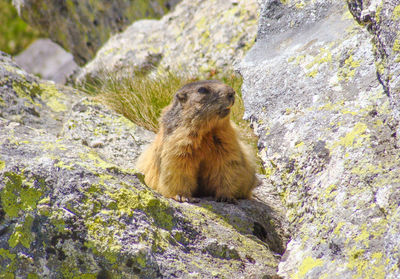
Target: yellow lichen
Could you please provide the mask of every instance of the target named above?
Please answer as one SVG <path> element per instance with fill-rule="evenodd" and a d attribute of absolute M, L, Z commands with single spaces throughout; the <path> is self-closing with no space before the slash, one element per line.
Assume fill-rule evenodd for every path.
<path fill-rule="evenodd" d="M 393 19 L 399 19 L 400 17 L 400 5 L 398 5 L 394 8 L 393 13 Z"/>
<path fill-rule="evenodd" d="M 349 55 L 349 56 L 345 61 L 344 65 L 340 68 L 337 74 L 338 76 L 338 80 L 341 81 L 341 80 L 348 81 L 355 76 L 356 68 L 360 67 L 361 63 L 361 60 L 355 60 L 352 55 Z"/>
<path fill-rule="evenodd" d="M 63 112 L 67 110 L 67 106 L 61 101 L 66 98 L 65 97 L 56 87 L 54 84 L 47 82 L 49 83 L 41 83 L 40 86 L 43 90 L 41 93 L 41 95 L 45 103 L 55 112 Z"/>
<path fill-rule="evenodd" d="M 339 222 L 333 232 L 335 233 L 333 234 L 339 235 L 342 228 L 345 224 L 345 222 Z"/>
<path fill-rule="evenodd" d="M 386 274 L 385 269 L 386 264 L 383 258 L 379 253 L 380 252 L 372 254 L 372 260 L 368 257 L 363 249 L 358 249 L 354 247 L 350 250 L 349 255 L 349 260 L 347 266 L 350 269 L 356 272 L 353 276 L 353 278 L 374 279 L 384 279 Z"/>
<path fill-rule="evenodd" d="M 318 70 L 316 69 L 312 71 L 307 74 L 307 76 L 314 78 L 318 73 Z"/>
<path fill-rule="evenodd" d="M 368 137 L 365 133 L 367 129 L 367 125 L 364 123 L 357 123 L 354 127 L 352 131 L 348 133 L 343 137 L 341 137 L 339 141 L 333 144 L 332 148 L 334 148 L 338 146 L 349 147 L 353 146 L 356 147 L 360 147 L 364 139 Z"/>
<path fill-rule="evenodd" d="M 305 258 L 299 268 L 299 270 L 297 274 L 295 274 L 293 278 L 296 279 L 300 279 L 305 278 L 305 277 L 309 271 L 310 272 L 313 269 L 320 266 L 323 266 L 324 262 L 322 259 L 315 259 L 310 256 Z"/>
<path fill-rule="evenodd" d="M 396 39 L 393 46 L 393 51 L 396 52 L 400 52 L 400 40 L 398 39 Z"/>

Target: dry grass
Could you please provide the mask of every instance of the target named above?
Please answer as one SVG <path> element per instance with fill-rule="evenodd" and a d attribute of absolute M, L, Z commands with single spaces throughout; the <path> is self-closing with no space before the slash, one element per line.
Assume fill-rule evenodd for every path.
<path fill-rule="evenodd" d="M 136 124 L 154 132 L 158 131 L 158 121 L 162 109 L 169 104 L 172 99 L 174 93 L 182 86 L 186 83 L 193 80 L 188 78 L 183 78 L 177 75 L 168 72 L 161 75 L 144 75 L 136 73 L 131 77 L 118 77 L 112 74 L 102 74 L 103 78 L 86 85 L 90 92 L 95 93 L 95 98 L 117 112 L 122 114 Z"/>

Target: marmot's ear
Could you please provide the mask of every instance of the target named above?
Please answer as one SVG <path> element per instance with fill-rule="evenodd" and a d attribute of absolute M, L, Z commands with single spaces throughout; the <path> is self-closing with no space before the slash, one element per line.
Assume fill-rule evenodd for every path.
<path fill-rule="evenodd" d="M 186 102 L 187 98 L 187 93 L 184 91 L 178 91 L 176 94 L 176 98 L 177 98 L 179 102 L 183 103 Z"/>

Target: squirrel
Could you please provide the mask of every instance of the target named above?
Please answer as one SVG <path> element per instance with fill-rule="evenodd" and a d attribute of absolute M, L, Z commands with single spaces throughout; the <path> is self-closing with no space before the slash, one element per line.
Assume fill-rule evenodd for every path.
<path fill-rule="evenodd" d="M 177 91 L 171 103 L 162 112 L 160 122 L 160 128 L 153 143 L 142 153 L 137 162 L 137 169 L 144 173 L 146 184 L 166 197 L 175 199 L 180 202 L 190 202 L 199 200 L 195 198 L 213 196 L 218 201 L 236 202 L 236 199 L 246 199 L 251 198 L 251 190 L 256 187 L 258 182 L 255 172 L 256 166 L 249 148 L 239 140 L 237 129 L 230 119 L 230 112 L 235 100 L 235 91 L 229 86 L 217 80 L 204 80 L 187 84 Z"/>

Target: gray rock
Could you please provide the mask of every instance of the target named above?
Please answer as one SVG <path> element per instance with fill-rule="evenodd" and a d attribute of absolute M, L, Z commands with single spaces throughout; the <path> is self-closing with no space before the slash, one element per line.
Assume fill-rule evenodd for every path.
<path fill-rule="evenodd" d="M 28 72 L 39 76 L 44 79 L 51 80 L 57 83 L 64 84 L 69 76 L 79 69 L 78 65 L 74 61 L 72 55 L 64 50 L 60 46 L 48 39 L 39 39 L 34 42 L 24 51 L 15 57 L 16 63 L 23 69 Z"/>
<path fill-rule="evenodd" d="M 176 6 L 174 10 L 158 21 L 154 20 L 144 20 L 135 22 L 122 33 L 114 36 L 99 50 L 95 58 L 83 68 L 77 80 L 81 81 L 86 77 L 98 77 L 99 72 L 106 71 L 118 71 L 131 74 L 136 70 L 150 70 L 155 67 L 163 70 L 168 69 L 174 72 L 182 72 L 186 75 L 204 75 L 217 71 L 228 71 L 233 69 L 233 65 L 238 63 L 253 43 L 257 32 L 258 5 L 256 0 L 238 1 L 229 1 L 221 0 L 213 1 L 191 0 L 183 0 Z"/>
<path fill-rule="evenodd" d="M 112 34 L 123 31 L 122 30 L 134 21 L 138 19 L 152 17 L 154 18 L 159 17 L 172 8 L 179 0 L 144 0 L 92 1 L 88 0 L 80 1 L 46 1 L 24 0 L 14 0 L 12 4 L 16 7 L 20 17 L 74 55 L 75 61 L 82 66 L 91 59 Z"/>
<path fill-rule="evenodd" d="M 237 205 L 221 203 L 205 199 L 197 204 L 180 203 L 164 198 L 144 185 L 142 175 L 134 170 L 134 162 L 144 145 L 154 136 L 95 102 L 80 92 L 39 79 L 19 69 L 10 57 L 0 53 L 0 87 L 2 99 L 0 109 L 0 276 L 11 278 L 224 278 L 228 273 L 231 278 L 269 278 L 275 276 L 278 263 L 288 238 L 282 206 L 277 196 L 270 191 L 266 185 L 255 192 L 258 199 L 241 201 Z M 52 89 L 52 99 L 48 95 L 48 88 Z"/>
<path fill-rule="evenodd" d="M 390 82 L 384 84 L 376 74 L 373 39 L 385 35 L 386 30 L 399 30 L 398 21 L 390 20 L 394 17 L 393 13 L 380 12 L 380 16 L 382 35 L 371 34 L 358 24 L 342 1 L 286 1 L 262 0 L 257 42 L 247 55 L 239 67 L 244 79 L 242 90 L 246 109 L 246 118 L 250 119 L 259 138 L 259 147 L 268 181 L 279 194 L 287 210 L 286 215 L 290 223 L 291 238 L 278 269 L 278 274 L 284 278 L 399 278 L 400 274 L 398 263 L 400 247 L 399 231 L 400 217 L 399 203 L 400 187 L 400 154 L 397 143 L 395 97 L 389 97 L 387 92 L 395 89 L 399 81 L 399 75 L 392 75 Z M 394 54 L 383 67 L 384 72 L 397 73 L 397 66 L 391 63 Z M 381 11 L 393 10 L 393 1 L 383 1 Z M 361 1 L 347 1 L 353 3 L 361 5 Z"/>
<path fill-rule="evenodd" d="M 398 121 L 400 121 L 400 79 L 398 78 L 400 75 L 400 39 L 398 30 L 400 25 L 400 7 L 399 1 L 393 0 L 386 0 L 384 1 L 372 1 L 364 3 L 360 1 L 348 1 L 349 8 L 357 22 L 366 28 L 373 36 L 372 40 L 376 64 L 378 80 L 382 84 L 383 88 L 390 99 L 394 117 Z M 400 125 L 397 129 L 397 134 L 400 135 Z M 397 143 L 400 144 L 400 139 Z"/>

